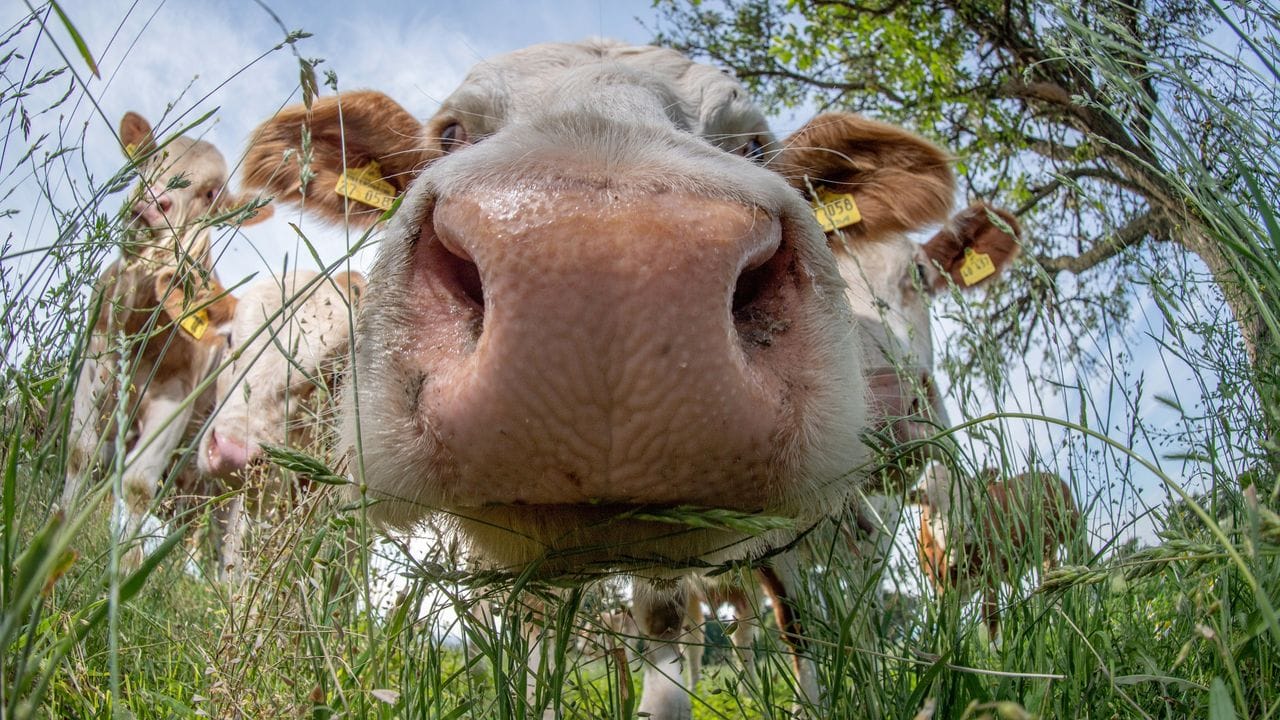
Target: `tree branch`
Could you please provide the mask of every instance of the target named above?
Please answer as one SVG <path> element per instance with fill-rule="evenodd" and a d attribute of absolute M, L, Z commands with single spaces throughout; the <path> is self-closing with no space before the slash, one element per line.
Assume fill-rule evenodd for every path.
<path fill-rule="evenodd" d="M 1147 238 L 1157 234 L 1163 225 L 1152 210 L 1135 217 L 1117 232 L 1096 239 L 1088 250 L 1076 256 L 1037 256 L 1036 260 L 1046 272 L 1053 274 L 1065 271 L 1074 274 L 1079 274 L 1088 270 L 1117 255 L 1125 249 L 1138 245 Z"/>
<path fill-rule="evenodd" d="M 1031 191 L 1031 197 L 1013 212 L 1016 216 L 1021 216 L 1032 210 L 1034 206 L 1066 185 L 1071 181 L 1087 178 L 1098 179 L 1140 194 L 1141 190 L 1126 178 L 1105 168 L 1081 167 L 1064 170 L 1047 183 Z"/>
<path fill-rule="evenodd" d="M 881 17 L 889 15 L 907 4 L 909 0 L 892 0 L 876 6 L 871 6 L 847 0 L 811 0 L 812 4 L 818 6 L 828 6 L 839 7 L 860 14 L 867 14 Z"/>

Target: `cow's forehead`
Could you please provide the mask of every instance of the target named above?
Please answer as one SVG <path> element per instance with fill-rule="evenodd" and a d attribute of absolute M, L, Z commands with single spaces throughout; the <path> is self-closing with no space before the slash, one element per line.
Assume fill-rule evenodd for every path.
<path fill-rule="evenodd" d="M 767 141 L 768 129 L 765 118 L 739 83 L 725 72 L 691 60 L 673 50 L 649 46 L 630 46 L 609 41 L 591 41 L 582 43 L 537 45 L 496 57 L 474 67 L 460 88 L 445 101 L 443 111 L 458 113 L 475 123 L 480 132 L 493 132 L 511 119 L 547 109 L 548 98 L 563 98 L 572 94 L 575 85 L 589 85 L 593 73 L 606 77 L 608 81 L 642 85 L 654 91 L 654 97 L 674 101 L 661 109 L 680 127 L 702 137 L 726 132 L 759 134 Z"/>
<path fill-rule="evenodd" d="M 159 162 L 161 174 L 170 176 L 180 174 L 187 175 L 192 180 L 208 178 L 226 178 L 228 173 L 225 159 L 220 151 L 211 144 L 205 141 L 182 136 L 174 139 L 168 143 L 160 154 L 156 155 L 154 162 Z"/>

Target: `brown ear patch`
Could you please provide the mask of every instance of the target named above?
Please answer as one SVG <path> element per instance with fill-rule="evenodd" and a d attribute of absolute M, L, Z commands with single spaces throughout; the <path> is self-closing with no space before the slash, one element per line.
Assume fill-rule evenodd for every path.
<path fill-rule="evenodd" d="M 382 215 L 382 210 L 352 201 L 334 192 L 343 171 L 366 167 L 371 161 L 379 164 L 381 178 L 394 188 L 397 195 L 403 193 L 417 173 L 432 157 L 422 141 L 422 124 L 400 105 L 381 93 L 370 91 L 357 91 L 317 99 L 309 110 L 302 104 L 290 106 L 260 125 L 251 137 L 242 168 L 245 188 L 265 191 L 280 201 L 305 205 L 319 216 L 333 222 L 342 222 L 348 207 L 352 221 L 367 225 L 372 224 Z M 303 153 L 303 128 L 310 132 L 309 159 Z M 302 182 L 303 162 L 312 175 L 304 187 Z"/>
<path fill-rule="evenodd" d="M 362 273 L 354 271 L 340 273 L 334 276 L 333 280 L 339 289 L 347 298 L 349 303 L 354 307 L 360 303 L 366 288 L 367 282 Z"/>
<path fill-rule="evenodd" d="M 233 194 L 228 190 L 219 195 L 214 211 L 218 214 L 232 212 L 250 203 L 258 201 L 262 196 L 257 192 L 243 192 L 237 195 Z M 274 205 L 268 204 L 254 209 L 253 214 L 243 218 L 239 222 L 240 227 L 255 225 L 270 219 L 274 214 Z"/>
<path fill-rule="evenodd" d="M 216 278 L 210 277 L 206 286 L 205 292 L 200 294 L 201 302 L 208 303 L 207 308 L 211 323 L 215 326 L 219 326 L 228 322 L 233 318 L 239 300 L 227 291 Z"/>
<path fill-rule="evenodd" d="M 961 288 L 975 287 L 990 282 L 1004 272 L 1021 251 L 1019 240 L 1021 229 L 1016 217 L 1007 211 L 990 206 L 985 203 L 976 203 L 957 215 L 941 230 L 923 246 L 927 257 L 938 265 Z M 964 278 L 964 268 L 968 252 L 987 257 L 992 265 L 992 271 L 974 280 Z M 932 288 L 936 293 L 948 285 L 946 275 L 940 275 Z"/>
<path fill-rule="evenodd" d="M 178 277 L 172 269 L 164 269 L 154 276 L 154 292 L 167 322 L 177 325 L 182 331 L 181 336 L 192 341 L 221 342 L 213 338 L 212 330 L 230 321 L 235 311 L 238 302 L 235 297 L 229 294 L 216 278 L 202 279 L 198 272 L 192 272 L 187 278 Z"/>
<path fill-rule="evenodd" d="M 132 159 L 139 160 L 155 150 L 156 146 L 152 128 L 148 121 L 136 112 L 128 111 L 121 119 L 119 127 L 119 135 L 125 154 Z"/>
<path fill-rule="evenodd" d="M 909 231 L 944 220 L 951 209 L 954 185 L 948 154 L 926 140 L 901 128 L 848 113 L 825 113 L 816 117 L 786 140 L 784 149 L 769 163 L 769 167 L 784 175 L 792 186 L 810 196 L 810 186 L 853 195 L 862 219 L 843 230 L 854 237 L 878 238 L 893 233 Z"/>

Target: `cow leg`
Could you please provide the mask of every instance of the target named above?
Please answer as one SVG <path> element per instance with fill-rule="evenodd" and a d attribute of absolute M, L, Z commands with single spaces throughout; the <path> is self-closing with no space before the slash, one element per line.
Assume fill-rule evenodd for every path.
<path fill-rule="evenodd" d="M 244 546 L 249 524 L 244 503 L 244 492 L 236 494 L 229 500 L 217 508 L 213 514 L 219 543 L 218 559 L 219 565 L 214 576 L 233 584 L 239 583 L 245 575 L 244 560 Z"/>
<path fill-rule="evenodd" d="M 469 670 L 475 677 L 481 677 L 487 672 L 492 672 L 497 691 L 513 698 L 518 685 L 523 687 L 520 691 L 526 708 L 530 711 L 538 706 L 537 690 L 540 672 L 544 662 L 544 654 L 554 643 L 554 632 L 546 623 L 543 603 L 534 595 L 521 593 L 518 600 L 511 596 L 505 604 L 487 597 L 474 599 L 467 606 L 466 613 L 481 633 L 502 643 L 504 652 L 508 652 L 506 633 L 513 631 L 510 623 L 518 622 L 525 655 L 522 661 L 523 672 L 505 676 L 505 681 L 498 673 L 499 667 L 493 665 L 475 644 L 469 631 L 463 631 L 464 650 Z M 542 720 L 556 720 L 556 712 L 553 704 L 541 712 Z M 501 613 L 501 623 L 495 614 Z"/>
<path fill-rule="evenodd" d="M 639 632 L 645 639 L 645 663 L 643 692 L 639 709 L 639 714 L 657 720 L 689 720 L 692 714 L 689 690 L 682 684 L 683 674 L 681 670 L 682 654 L 678 645 L 684 624 L 686 583 L 660 587 L 638 579 L 633 585 L 633 613 Z"/>
<path fill-rule="evenodd" d="M 711 608 L 709 616 L 702 610 L 703 600 L 702 593 L 694 592 L 692 588 L 687 588 L 686 615 L 685 622 L 688 628 L 683 644 L 688 673 L 688 687 L 690 691 L 695 691 L 700 680 L 703 656 L 705 651 L 706 637 L 705 624 L 710 616 L 715 618 L 715 607 Z"/>
<path fill-rule="evenodd" d="M 796 678 L 796 717 L 814 716 L 822 717 L 823 704 L 818 682 L 816 665 L 807 652 L 807 644 L 798 606 L 799 589 L 804 583 L 804 574 L 794 553 L 785 553 L 774 560 L 774 565 L 760 568 L 758 573 L 764 587 L 772 598 L 775 616 L 783 638 L 792 651 L 793 667 Z"/>
<path fill-rule="evenodd" d="M 68 439 L 69 449 L 66 477 L 61 502 L 63 510 L 69 510 L 100 463 L 108 462 L 106 454 L 113 446 L 102 441 L 111 426 L 111 413 L 106 409 L 115 373 L 115 362 L 106 351 L 104 338 L 96 333 L 90 339 L 74 390 Z"/>
<path fill-rule="evenodd" d="M 142 530 L 159 488 L 160 481 L 169 466 L 173 452 L 181 442 L 192 414 L 192 406 L 182 404 L 188 394 L 188 386 L 179 380 L 170 380 L 148 388 L 137 420 L 138 436 L 135 447 L 125 458 L 122 485 L 123 495 L 128 517 L 120 532 L 120 539 L 127 540 Z M 136 568 L 144 556 L 144 548 L 137 544 L 124 555 L 125 568 Z"/>
<path fill-rule="evenodd" d="M 988 632 L 988 641 L 992 646 L 996 646 L 997 642 L 997 634 L 999 630 L 999 603 L 998 592 L 996 588 L 992 587 L 983 590 L 983 616 Z"/>
<path fill-rule="evenodd" d="M 549 628 L 543 626 L 537 620 L 524 622 L 524 628 L 526 635 L 528 652 L 527 663 L 527 673 L 525 685 L 525 696 L 526 706 L 531 710 L 537 707 L 537 687 L 541 669 L 544 661 L 544 654 L 553 642 Z M 553 707 L 548 707 L 542 711 L 542 720 L 556 720 L 556 715 Z"/>
<path fill-rule="evenodd" d="M 736 613 L 734 629 L 731 636 L 735 653 L 741 665 L 743 673 L 742 677 L 747 678 L 754 674 L 755 651 L 754 644 L 756 629 L 760 620 L 760 600 L 757 593 L 749 592 L 744 585 L 740 592 L 735 594 L 733 605 Z"/>

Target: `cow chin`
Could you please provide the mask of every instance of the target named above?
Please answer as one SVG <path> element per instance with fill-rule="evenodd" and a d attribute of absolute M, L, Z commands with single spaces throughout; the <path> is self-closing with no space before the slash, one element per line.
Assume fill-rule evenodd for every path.
<path fill-rule="evenodd" d="M 661 578 L 676 577 L 690 570 L 757 557 L 764 548 L 781 546 L 815 522 L 816 518 L 795 519 L 791 528 L 752 535 L 736 530 L 699 528 L 674 522 L 680 513 L 670 513 L 671 523 L 637 518 L 661 516 L 661 509 L 614 506 L 492 506 L 483 508 L 461 509 L 450 515 L 450 525 L 469 540 L 474 556 L 485 558 L 487 566 L 500 570 L 527 572 L 542 577 L 576 576 L 586 578 L 622 571 L 641 577 Z"/>

